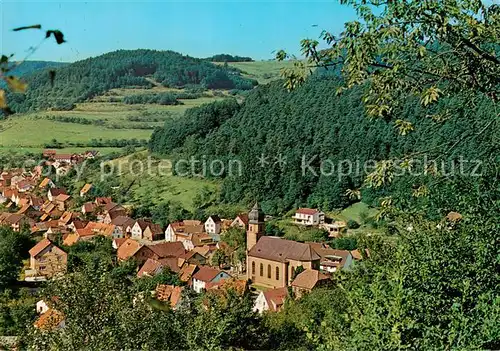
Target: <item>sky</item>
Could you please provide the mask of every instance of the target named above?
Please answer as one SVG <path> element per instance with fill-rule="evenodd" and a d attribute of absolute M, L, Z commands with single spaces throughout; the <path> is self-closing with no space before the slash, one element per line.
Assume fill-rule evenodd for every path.
<path fill-rule="evenodd" d="M 339 4 L 338 0 L 284 1 L 273 0 L 251 1 L 240 0 L 198 1 L 153 1 L 149 0 L 135 1 L 46 1 L 0 0 L 0 49 L 2 54 L 15 54 L 14 59 L 21 60 L 27 55 L 30 47 L 36 47 L 42 40 L 45 33 L 36 30 L 12 32 L 13 28 L 26 25 L 41 24 L 43 29 L 59 29 L 64 33 L 67 42 L 59 46 L 52 40 L 45 40 L 28 59 L 72 62 L 119 49 L 136 49 L 140 48 L 175 51 L 195 57 L 206 57 L 221 53 L 252 57 L 257 60 L 274 58 L 273 51 L 281 49 L 298 55 L 300 51 L 300 40 L 304 38 L 318 39 L 323 29 L 339 34 L 345 22 L 355 18 L 354 10 Z"/>

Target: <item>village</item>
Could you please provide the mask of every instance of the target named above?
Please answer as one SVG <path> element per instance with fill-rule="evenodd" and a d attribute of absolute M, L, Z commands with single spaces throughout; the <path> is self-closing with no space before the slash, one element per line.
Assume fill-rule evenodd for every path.
<path fill-rule="evenodd" d="M 3 171 L 0 176 L 1 201 L 4 209 L 0 216 L 0 225 L 9 227 L 15 231 L 28 230 L 38 242 L 30 251 L 29 265 L 24 269 L 23 276 L 26 282 L 42 282 L 60 277 L 67 273 L 68 248 L 80 242 L 89 241 L 99 236 L 111 239 L 117 262 L 133 260 L 137 263 L 137 278 L 154 276 L 166 271 L 177 274 L 183 286 L 158 284 L 152 294 L 154 298 L 175 308 L 181 302 L 184 289 L 190 289 L 197 293 L 232 288 L 242 291 L 250 288 L 255 297 L 254 310 L 260 313 L 279 311 L 288 297 L 299 298 L 316 288 L 328 286 L 332 281 L 331 276 L 340 270 L 349 270 L 356 261 L 369 257 L 369 251 L 331 249 L 326 242 L 300 242 L 267 235 L 265 227 L 266 216 L 257 202 L 247 213 L 241 213 L 234 218 L 224 219 L 215 214 L 210 216 L 204 221 L 189 219 L 169 223 L 166 228 L 145 218 L 130 218 L 128 207 L 114 202 L 111 197 L 91 197 L 92 183 L 85 184 L 79 192 L 81 206 L 76 206 L 76 199 L 69 195 L 64 188 L 57 187 L 51 178 L 42 176 L 42 165 L 29 170 L 15 169 Z M 290 220 L 294 225 L 321 228 L 332 238 L 341 237 L 347 230 L 345 222 L 328 219 L 319 209 L 299 208 Z M 57 328 L 64 325 L 64 315 L 50 307 L 50 301 L 40 300 L 35 307 L 40 316 L 34 325 L 40 328 Z M 90 151 L 80 155 L 59 155 L 47 149 L 43 154 L 46 159 L 45 163 L 66 172 L 75 164 L 83 159 L 96 157 L 95 153 Z M 224 234 L 231 230 L 240 230 L 245 237 L 245 247 L 234 247 L 224 241 Z M 213 257 L 221 254 L 231 259 L 221 263 Z M 238 249 L 245 254 L 239 260 L 236 256 Z"/>

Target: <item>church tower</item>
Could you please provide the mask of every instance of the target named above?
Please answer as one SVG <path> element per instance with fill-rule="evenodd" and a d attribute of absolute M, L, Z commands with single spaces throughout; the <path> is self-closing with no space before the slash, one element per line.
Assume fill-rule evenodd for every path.
<path fill-rule="evenodd" d="M 257 242 L 265 233 L 264 220 L 265 215 L 257 202 L 249 213 L 248 218 L 247 243 L 247 252 L 251 250 L 252 248 Z"/>

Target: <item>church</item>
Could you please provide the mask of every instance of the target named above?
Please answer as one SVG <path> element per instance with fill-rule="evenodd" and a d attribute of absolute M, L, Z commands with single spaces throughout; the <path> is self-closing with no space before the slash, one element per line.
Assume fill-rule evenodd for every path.
<path fill-rule="evenodd" d="M 248 214 L 248 227 L 246 236 L 247 242 L 247 279 L 258 285 L 271 288 L 276 288 L 287 287 L 291 282 L 296 268 L 301 266 L 305 269 L 319 269 L 320 261 L 320 256 L 307 244 L 283 239 L 278 237 L 264 236 L 265 232 L 264 213 L 257 202 Z"/>

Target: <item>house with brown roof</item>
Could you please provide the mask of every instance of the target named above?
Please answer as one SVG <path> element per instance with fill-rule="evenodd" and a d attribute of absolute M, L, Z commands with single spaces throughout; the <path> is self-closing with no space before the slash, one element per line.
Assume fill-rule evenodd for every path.
<path fill-rule="evenodd" d="M 42 156 L 46 158 L 51 159 L 57 154 L 57 151 L 53 149 L 44 149 L 42 153 Z"/>
<path fill-rule="evenodd" d="M 82 205 L 81 212 L 84 214 L 91 214 L 95 212 L 98 206 L 95 203 L 91 202 L 87 202 Z"/>
<path fill-rule="evenodd" d="M 296 212 L 293 218 L 295 224 L 297 224 L 309 226 L 313 226 L 318 225 L 324 222 L 324 213 L 316 209 L 306 208 L 299 208 Z"/>
<path fill-rule="evenodd" d="M 283 306 L 286 299 L 289 295 L 287 286 L 281 288 L 269 289 L 265 291 L 261 291 L 255 301 L 253 309 L 254 312 L 262 313 L 266 311 L 270 311 L 275 312 L 279 311 Z"/>
<path fill-rule="evenodd" d="M 170 242 L 180 241 L 189 237 L 191 234 L 202 233 L 205 231 L 205 227 L 201 221 L 193 220 L 186 220 L 182 221 L 176 222 L 170 224 L 165 231 L 165 241 Z"/>
<path fill-rule="evenodd" d="M 71 197 L 69 195 L 60 193 L 62 194 L 57 195 L 53 200 L 57 207 L 60 211 L 65 211 L 68 207 L 68 203 Z"/>
<path fill-rule="evenodd" d="M 47 193 L 47 197 L 50 202 L 54 201 L 57 196 L 62 194 L 67 195 L 66 189 L 62 188 L 58 188 L 54 187 L 55 188 L 50 188 Z"/>
<path fill-rule="evenodd" d="M 141 244 L 134 240 L 130 239 L 127 239 L 118 247 L 117 252 L 117 258 L 122 261 L 125 260 L 132 258 L 139 250 L 142 246 Z"/>
<path fill-rule="evenodd" d="M 151 277 L 161 273 L 166 268 L 173 272 L 177 273 L 181 270 L 178 265 L 178 260 L 174 257 L 170 257 L 168 258 L 164 258 L 156 260 L 149 257 L 143 265 L 142 265 L 137 274 L 137 277 L 140 278 L 144 276 L 149 276 Z"/>
<path fill-rule="evenodd" d="M 112 203 L 112 198 L 110 197 L 96 197 L 95 202 L 96 205 L 99 206 L 104 206 L 110 203 Z"/>
<path fill-rule="evenodd" d="M 53 276 L 65 273 L 67 268 L 67 253 L 65 252 L 47 239 L 43 239 L 38 243 L 29 251 L 30 257 L 30 268 L 32 275 L 38 276 L 53 277 Z M 27 271 L 25 275 L 29 275 Z"/>
<path fill-rule="evenodd" d="M 220 234 L 221 230 L 222 221 L 218 216 L 214 215 L 211 216 L 204 222 L 205 232 L 209 234 L 210 235 L 216 235 Z"/>
<path fill-rule="evenodd" d="M 2 220 L 1 224 L 3 225 L 10 226 L 14 231 L 19 232 L 24 225 L 29 226 L 30 228 L 34 225 L 35 221 L 28 217 L 23 214 L 14 213 L 10 213 L 4 218 L 2 218 Z"/>
<path fill-rule="evenodd" d="M 290 284 L 296 268 L 300 266 L 306 269 L 319 269 L 321 257 L 307 244 L 284 239 L 277 237 L 262 236 L 258 241 L 256 245 L 251 248 L 247 255 L 247 276 L 252 282 L 262 286 L 274 288 L 286 287 Z"/>
<path fill-rule="evenodd" d="M 45 312 L 36 320 L 34 324 L 35 328 L 45 331 L 52 331 L 66 327 L 65 326 L 65 317 L 63 313 L 58 311 L 50 308 Z"/>
<path fill-rule="evenodd" d="M 308 243 L 320 257 L 320 270 L 325 272 L 332 273 L 337 271 L 341 269 L 349 269 L 353 262 L 353 258 L 350 251 L 346 250 L 342 250 L 332 249 L 327 245 L 318 243 Z"/>
<path fill-rule="evenodd" d="M 130 236 L 131 234 L 131 230 L 134 224 L 135 224 L 135 220 L 127 216 L 116 216 L 116 217 L 112 219 L 111 223 L 121 230 L 123 236 Z"/>
<path fill-rule="evenodd" d="M 196 272 L 198 270 L 198 266 L 197 265 L 185 263 L 181 268 L 179 273 L 179 277 L 182 282 L 186 282 L 187 283 L 191 281 L 192 277 Z"/>
<path fill-rule="evenodd" d="M 248 214 L 244 213 L 236 216 L 236 217 L 232 222 L 230 225 L 232 227 L 237 227 L 245 229 L 247 228 L 249 219 L 248 218 Z"/>
<path fill-rule="evenodd" d="M 88 183 L 84 185 L 80 191 L 80 197 L 83 197 L 91 190 L 92 186 L 93 185 Z"/>
<path fill-rule="evenodd" d="M 164 239 L 164 233 L 160 225 L 151 222 L 143 219 L 139 219 L 134 224 L 131 229 L 131 238 L 138 240 L 142 240 L 155 241 Z"/>
<path fill-rule="evenodd" d="M 322 273 L 317 270 L 311 269 L 305 269 L 304 271 L 297 275 L 291 284 L 292 290 L 297 298 L 300 298 L 303 294 L 311 292 L 315 288 L 322 286 L 326 286 L 332 282 L 329 275 Z"/>
<path fill-rule="evenodd" d="M 155 296 L 157 300 L 164 302 L 169 302 L 172 309 L 175 309 L 178 305 L 180 303 L 183 289 L 182 287 L 172 285 L 158 284 L 155 290 Z"/>
<path fill-rule="evenodd" d="M 55 185 L 51 179 L 47 177 L 42 180 L 43 181 L 39 184 L 39 188 L 43 189 L 48 187 L 51 188 L 55 187 Z"/>
<path fill-rule="evenodd" d="M 229 274 L 223 271 L 214 268 L 203 266 L 192 276 L 192 287 L 195 292 L 200 293 L 206 289 L 207 284 L 212 283 L 216 283 L 224 279 L 228 279 L 232 277 Z"/>
<path fill-rule="evenodd" d="M 184 254 L 185 250 L 183 246 L 180 242 L 176 242 L 172 243 L 163 242 L 158 244 L 148 245 L 144 245 L 135 252 L 133 256 L 140 265 L 149 258 L 159 261 L 158 260 L 169 258 L 175 258 L 176 265 L 178 258 Z"/>

